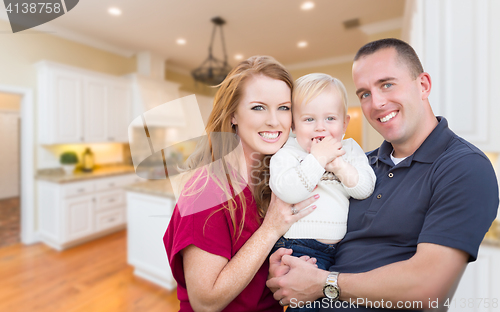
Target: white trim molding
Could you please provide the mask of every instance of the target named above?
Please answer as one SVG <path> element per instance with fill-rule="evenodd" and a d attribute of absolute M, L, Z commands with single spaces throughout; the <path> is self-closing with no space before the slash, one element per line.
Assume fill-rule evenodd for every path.
<path fill-rule="evenodd" d="M 364 34 L 369 35 L 380 33 L 382 32 L 394 30 L 401 29 L 403 25 L 403 18 L 393 18 L 395 19 L 391 19 L 379 22 L 362 25 L 359 28 Z"/>
<path fill-rule="evenodd" d="M 335 57 L 328 58 L 312 61 L 300 63 L 290 64 L 284 66 L 289 70 L 295 70 L 308 68 L 325 66 L 332 65 L 348 63 L 352 63 L 354 58 L 355 54 L 349 54 L 351 55 L 346 55 Z"/>
<path fill-rule="evenodd" d="M 35 174 L 35 144 L 34 140 L 35 128 L 34 98 L 32 89 L 8 85 L 0 85 L 0 92 L 17 94 L 22 95 L 20 112 L 21 114 L 21 139 L 20 146 L 21 151 L 20 155 L 21 159 L 21 194 L 20 198 L 21 212 L 21 222 L 20 226 L 21 232 L 21 241 L 25 244 L 30 244 L 39 242 L 36 231 L 35 208 L 35 182 L 34 178 Z"/>

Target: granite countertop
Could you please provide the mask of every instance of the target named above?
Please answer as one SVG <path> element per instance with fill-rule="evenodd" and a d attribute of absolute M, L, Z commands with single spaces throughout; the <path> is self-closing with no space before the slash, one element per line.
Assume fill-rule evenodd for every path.
<path fill-rule="evenodd" d="M 146 182 L 142 182 L 126 186 L 123 188 L 127 191 L 146 194 L 150 195 L 154 195 L 171 198 L 175 200 L 175 196 L 170 183 L 169 179 L 163 179 L 161 180 L 151 180 Z"/>
<path fill-rule="evenodd" d="M 482 242 L 483 245 L 487 246 L 496 247 L 500 247 L 500 239 L 496 238 L 485 238 Z"/>
<path fill-rule="evenodd" d="M 135 173 L 134 167 L 127 165 L 111 165 L 109 166 L 99 166 L 95 168 L 92 172 L 83 172 L 80 170 L 76 170 L 72 175 L 66 175 L 61 168 L 50 169 L 40 170 L 35 177 L 37 180 L 41 180 L 56 183 L 67 183 L 106 177 L 127 174 L 131 173 Z"/>

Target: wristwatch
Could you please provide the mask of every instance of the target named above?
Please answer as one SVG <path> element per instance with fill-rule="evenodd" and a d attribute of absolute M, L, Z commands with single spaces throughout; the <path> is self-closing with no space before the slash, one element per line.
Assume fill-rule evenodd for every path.
<path fill-rule="evenodd" d="M 323 292 L 324 296 L 330 299 L 335 301 L 339 299 L 340 295 L 340 289 L 338 286 L 338 280 L 339 272 L 330 272 L 326 280 L 325 286 L 323 288 Z"/>

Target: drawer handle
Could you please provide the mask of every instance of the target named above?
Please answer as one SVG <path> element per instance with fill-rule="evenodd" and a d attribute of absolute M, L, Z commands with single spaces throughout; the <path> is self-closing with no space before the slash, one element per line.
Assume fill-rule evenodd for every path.
<path fill-rule="evenodd" d="M 109 217 L 108 222 L 111 222 L 115 220 L 115 218 L 110 218 Z"/>
<path fill-rule="evenodd" d="M 115 186 L 115 183 L 109 183 L 109 185 L 110 187 Z"/>
<path fill-rule="evenodd" d="M 83 188 L 81 188 L 76 191 L 80 192 L 84 192 L 86 190 Z"/>
<path fill-rule="evenodd" d="M 112 199 L 109 199 L 108 202 L 114 202 L 116 200 Z"/>

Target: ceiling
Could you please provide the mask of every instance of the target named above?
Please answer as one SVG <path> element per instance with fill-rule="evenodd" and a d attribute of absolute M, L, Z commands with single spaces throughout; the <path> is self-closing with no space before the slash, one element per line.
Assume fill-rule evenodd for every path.
<path fill-rule="evenodd" d="M 315 7 L 307 11 L 301 10 L 300 6 L 306 0 L 141 0 L 81 0 L 73 10 L 47 24 L 55 33 L 93 43 L 119 54 L 130 56 L 140 51 L 151 51 L 168 60 L 168 64 L 178 68 L 190 70 L 200 65 L 207 56 L 209 43 L 213 25 L 210 21 L 212 17 L 219 16 L 226 20 L 224 35 L 230 64 L 238 63 L 233 56 L 241 53 L 245 58 L 258 54 L 271 55 L 284 64 L 294 64 L 354 54 L 360 46 L 367 42 L 367 28 L 385 23 L 392 25 L 402 19 L 405 1 L 401 0 L 314 0 Z M 362 27 L 344 30 L 343 21 L 358 18 Z M 216 57 L 223 58 L 218 36 L 213 50 Z M 123 13 L 119 16 L 112 16 L 106 11 L 111 7 L 119 7 Z M 302 40 L 307 41 L 309 46 L 299 49 L 296 44 Z M 184 45 L 177 45 L 176 40 L 182 37 L 188 42 Z"/>

